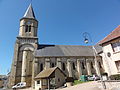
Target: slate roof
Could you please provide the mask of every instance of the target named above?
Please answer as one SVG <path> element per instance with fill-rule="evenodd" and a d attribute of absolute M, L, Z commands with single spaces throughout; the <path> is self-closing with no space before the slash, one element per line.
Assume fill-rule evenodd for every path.
<path fill-rule="evenodd" d="M 56 67 L 52 68 L 49 68 L 45 70 L 44 70 L 38 74 L 35 78 L 36 79 L 41 78 L 45 78 L 50 77 L 51 74 L 55 71 Z"/>
<path fill-rule="evenodd" d="M 65 72 L 63 72 L 57 67 L 52 67 L 54 68 L 49 68 L 45 70 L 44 70 L 38 74 L 35 78 L 36 79 L 46 78 L 51 77 L 51 76 L 55 71 L 56 70 L 58 69 L 59 70 L 66 76 L 64 73 Z"/>
<path fill-rule="evenodd" d="M 101 46 L 98 44 L 97 44 L 94 46 L 98 54 L 102 53 L 103 51 L 102 50 L 102 46 Z"/>
<path fill-rule="evenodd" d="M 32 4 L 30 4 L 28 8 L 23 17 L 26 18 L 30 18 L 35 19 L 35 16 L 33 8 L 32 9 Z"/>
<path fill-rule="evenodd" d="M 35 57 L 51 57 L 52 56 L 56 57 L 59 56 L 57 57 L 62 56 L 94 56 L 94 55 L 93 51 L 92 46 L 86 46 L 72 45 L 39 45 L 38 49 L 37 50 L 36 49 L 34 53 Z M 103 51 L 102 50 L 100 46 L 95 46 L 96 50 L 99 52 Z"/>
<path fill-rule="evenodd" d="M 98 43 L 101 44 L 102 44 L 110 41 L 119 37 L 120 37 L 120 25 L 115 29 L 107 36 L 102 40 Z"/>

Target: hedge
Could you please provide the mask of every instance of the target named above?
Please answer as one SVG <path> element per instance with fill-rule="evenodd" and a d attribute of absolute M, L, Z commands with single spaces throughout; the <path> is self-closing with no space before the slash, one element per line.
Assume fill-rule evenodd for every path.
<path fill-rule="evenodd" d="M 110 79 L 113 80 L 120 80 L 120 74 L 117 74 L 109 76 Z"/>

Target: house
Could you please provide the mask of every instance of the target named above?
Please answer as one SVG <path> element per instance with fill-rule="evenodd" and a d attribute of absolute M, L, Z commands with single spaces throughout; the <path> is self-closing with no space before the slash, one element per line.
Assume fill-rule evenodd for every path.
<path fill-rule="evenodd" d="M 98 43 L 102 46 L 103 53 L 102 51 L 101 55 L 103 60 L 103 64 L 104 66 L 105 72 L 107 72 L 109 76 L 112 75 L 116 74 L 120 74 L 120 25 L 108 35 L 102 40 Z"/>
<path fill-rule="evenodd" d="M 53 88 L 57 88 L 63 86 L 65 84 L 65 80 L 66 76 L 62 70 L 57 67 L 53 67 L 55 68 L 51 68 L 44 70 L 38 74 L 35 78 L 35 90 L 38 90 L 39 88 L 44 89 Z"/>

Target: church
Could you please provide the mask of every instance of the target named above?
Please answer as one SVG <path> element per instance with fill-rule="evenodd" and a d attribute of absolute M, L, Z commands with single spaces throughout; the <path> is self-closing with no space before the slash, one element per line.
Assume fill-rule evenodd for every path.
<path fill-rule="evenodd" d="M 71 45 L 57 45 L 41 44 L 38 42 L 38 38 L 39 39 L 37 35 L 38 33 L 38 22 L 35 16 L 34 11 L 31 4 L 30 4 L 27 10 L 24 15 L 20 20 L 20 25 L 19 34 L 16 38 L 15 46 L 14 51 L 14 55 L 12 64 L 11 69 L 9 80 L 9 85 L 12 86 L 20 82 L 26 82 L 27 86 L 30 87 L 35 87 L 35 77 L 41 72 L 50 68 L 59 67 L 60 70 L 64 73 L 65 73 L 66 77 L 72 77 L 75 79 L 80 79 L 78 78 L 82 75 L 91 75 L 95 74 L 99 75 L 99 71 L 102 73 L 104 72 L 104 67 L 102 59 L 102 57 L 98 54 L 102 53 L 102 50 L 100 46 L 96 45 L 94 46 L 97 51 L 96 55 L 96 59 L 98 64 L 96 67 L 95 62 L 94 52 L 92 46 Z M 98 71 L 97 67 L 98 68 L 101 69 Z"/>

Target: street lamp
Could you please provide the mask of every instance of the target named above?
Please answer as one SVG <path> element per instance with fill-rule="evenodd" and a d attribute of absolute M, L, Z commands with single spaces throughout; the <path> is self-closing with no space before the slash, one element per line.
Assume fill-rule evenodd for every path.
<path fill-rule="evenodd" d="M 92 49 L 94 54 L 94 59 L 96 68 L 96 72 L 97 74 L 100 78 L 103 88 L 106 89 L 106 87 L 105 83 L 102 78 L 100 71 L 100 69 L 98 65 L 97 58 L 96 53 L 97 55 L 97 50 L 95 48 L 93 44 L 92 39 L 89 33 L 85 32 L 83 33 L 84 41 L 86 44 L 89 43 L 89 39 L 92 45 Z"/>

